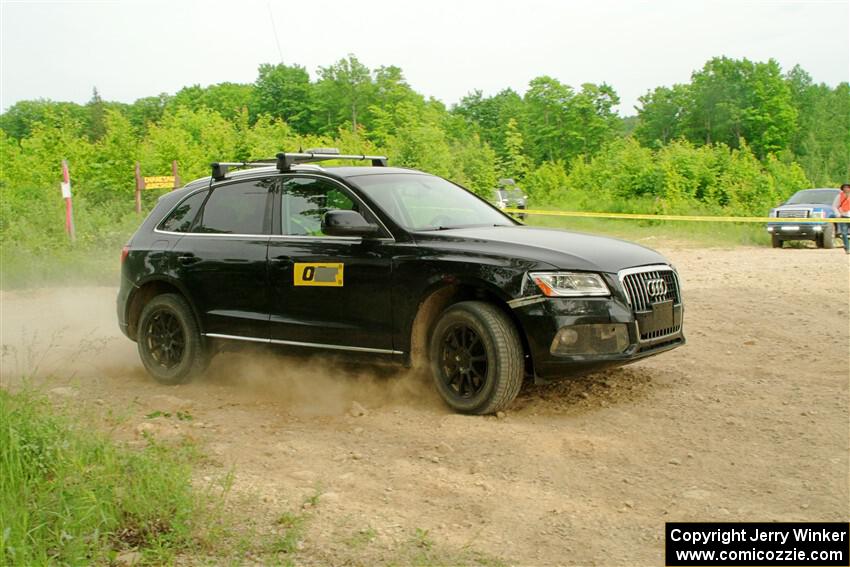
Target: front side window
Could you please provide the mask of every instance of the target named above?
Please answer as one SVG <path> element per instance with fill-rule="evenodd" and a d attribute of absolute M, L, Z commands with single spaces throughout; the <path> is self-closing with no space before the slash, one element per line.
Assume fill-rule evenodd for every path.
<path fill-rule="evenodd" d="M 286 235 L 297 236 L 326 236 L 322 230 L 322 219 L 325 213 L 331 210 L 352 210 L 360 212 L 369 220 L 367 215 L 350 196 L 335 184 L 312 177 L 294 177 L 287 180 L 283 183 L 281 205 L 282 233 Z"/>
<path fill-rule="evenodd" d="M 261 181 L 255 182 L 238 183 L 218 187 L 213 190 L 202 210 L 199 218 L 195 225 L 194 232 L 255 235 L 268 234 L 267 207 L 269 192 L 269 183 Z"/>
<path fill-rule="evenodd" d="M 161 230 L 172 232 L 188 232 L 196 215 L 203 204 L 208 192 L 207 190 L 202 190 L 190 196 L 181 202 L 167 217 L 160 226 Z"/>
<path fill-rule="evenodd" d="M 512 226 L 516 223 L 462 188 L 441 178 L 430 175 L 418 174 L 375 174 L 355 177 L 351 180 L 398 224 L 411 231 L 437 230 L 478 226 Z"/>

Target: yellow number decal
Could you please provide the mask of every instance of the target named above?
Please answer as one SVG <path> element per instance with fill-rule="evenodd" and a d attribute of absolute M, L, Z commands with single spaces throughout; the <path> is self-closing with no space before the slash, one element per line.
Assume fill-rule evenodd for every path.
<path fill-rule="evenodd" d="M 294 286 L 318 286 L 343 287 L 343 279 L 344 263 L 294 263 Z"/>

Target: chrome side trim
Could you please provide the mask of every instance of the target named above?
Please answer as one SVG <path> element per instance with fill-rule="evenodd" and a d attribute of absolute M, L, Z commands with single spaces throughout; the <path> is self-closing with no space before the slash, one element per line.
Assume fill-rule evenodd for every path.
<path fill-rule="evenodd" d="M 180 232 L 159 230 L 158 228 L 153 231 L 160 234 L 176 235 L 179 236 L 192 236 L 215 237 L 253 238 L 256 239 L 266 239 L 271 237 L 273 235 L 263 234 L 252 234 L 230 233 L 212 233 L 190 232 Z"/>
<path fill-rule="evenodd" d="M 303 342 L 261 338 L 230 335 L 214 333 L 204 333 L 206 337 L 231 340 L 240 340 L 244 341 L 265 343 L 314 348 L 324 348 L 324 349 L 374 353 L 400 355 L 405 353 L 402 351 L 361 347 Z"/>
<path fill-rule="evenodd" d="M 253 337 L 249 337 L 212 333 L 203 333 L 203 335 L 207 337 L 214 338 L 233 340 L 238 340 L 251 342 L 268 343 L 270 342 L 270 339 L 266 339 Z"/>

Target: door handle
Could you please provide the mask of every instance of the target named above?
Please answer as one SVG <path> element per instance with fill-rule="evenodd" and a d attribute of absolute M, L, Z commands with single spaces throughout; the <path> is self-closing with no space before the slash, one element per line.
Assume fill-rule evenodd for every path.
<path fill-rule="evenodd" d="M 183 265 L 190 265 L 201 260 L 194 255 L 195 254 L 190 253 L 182 255 L 177 257 L 178 262 Z"/>
<path fill-rule="evenodd" d="M 282 264 L 286 263 L 291 262 L 291 258 L 286 256 L 276 256 L 278 257 L 269 258 L 269 262 L 276 264 Z"/>

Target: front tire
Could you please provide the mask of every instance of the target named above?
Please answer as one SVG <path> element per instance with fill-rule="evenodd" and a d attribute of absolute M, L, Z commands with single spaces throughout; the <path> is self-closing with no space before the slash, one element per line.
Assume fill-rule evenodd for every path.
<path fill-rule="evenodd" d="M 774 248 L 782 248 L 783 244 L 783 240 L 776 235 L 774 234 L 771 241 L 773 249 Z"/>
<path fill-rule="evenodd" d="M 821 238 L 822 238 L 822 247 L 826 249 L 833 249 L 835 245 L 835 225 L 831 223 L 827 223 L 823 230 Z"/>
<path fill-rule="evenodd" d="M 141 360 L 147 371 L 160 383 L 170 385 L 186 383 L 206 369 L 210 358 L 204 346 L 200 332 L 190 307 L 182 296 L 175 294 L 163 294 L 154 297 L 144 307 L 140 316 L 137 337 L 137 345 Z"/>
<path fill-rule="evenodd" d="M 523 351 L 517 330 L 510 319 L 494 305 L 477 301 L 468 301 L 454 304 L 442 314 L 432 332 L 429 347 L 429 357 L 436 388 L 446 403 L 454 410 L 462 413 L 483 415 L 494 413 L 508 406 L 517 396 L 523 381 Z"/>

